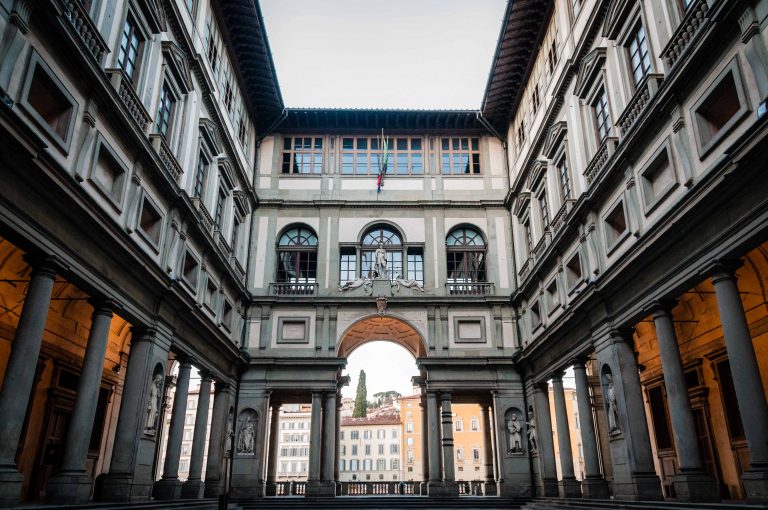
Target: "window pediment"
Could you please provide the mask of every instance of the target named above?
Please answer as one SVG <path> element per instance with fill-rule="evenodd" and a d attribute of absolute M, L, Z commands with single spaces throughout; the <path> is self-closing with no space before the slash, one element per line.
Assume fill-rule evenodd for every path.
<path fill-rule="evenodd" d="M 547 161 L 542 160 L 538 160 L 533 163 L 529 176 L 528 189 L 533 190 L 537 187 L 539 183 L 546 173 L 547 168 L 548 164 Z"/>
<path fill-rule="evenodd" d="M 199 127 L 206 149 L 214 156 L 219 154 L 222 152 L 221 148 L 219 135 L 217 126 L 212 120 L 205 118 L 200 118 Z"/>
<path fill-rule="evenodd" d="M 235 179 L 234 176 L 234 169 L 231 162 L 230 158 L 221 158 L 218 162 L 218 166 L 220 170 L 220 173 L 224 180 L 226 185 L 230 189 L 234 188 Z"/>
<path fill-rule="evenodd" d="M 233 197 L 235 206 L 239 213 L 244 216 L 250 212 L 250 209 L 247 197 L 245 191 L 239 189 L 233 190 Z"/>
<path fill-rule="evenodd" d="M 553 124 L 550 128 L 548 133 L 542 150 L 542 154 L 549 159 L 553 159 L 560 146 L 561 142 L 565 137 L 567 133 L 567 124 L 564 120 Z"/>
<path fill-rule="evenodd" d="M 136 2 L 145 21 L 152 33 L 159 33 L 167 31 L 167 20 L 163 9 L 158 0 L 147 0 L 140 2 Z"/>
<path fill-rule="evenodd" d="M 520 218 L 529 206 L 531 197 L 531 192 L 524 192 L 519 194 L 515 205 L 513 213 L 516 217 Z"/>
<path fill-rule="evenodd" d="M 629 13 L 633 7 L 637 6 L 637 2 L 628 0 L 613 0 L 610 5 L 604 22 L 602 35 L 612 40 L 616 39 L 624 24 L 628 17 Z"/>
<path fill-rule="evenodd" d="M 606 49 L 602 47 L 595 49 L 589 53 L 582 59 L 576 79 L 575 94 L 582 99 L 584 99 L 597 78 L 604 67 L 606 58 Z"/>
<path fill-rule="evenodd" d="M 189 92 L 193 89 L 191 75 L 186 57 L 183 53 L 178 45 L 169 41 L 162 42 L 162 50 L 165 62 L 171 75 L 180 89 L 185 94 Z"/>

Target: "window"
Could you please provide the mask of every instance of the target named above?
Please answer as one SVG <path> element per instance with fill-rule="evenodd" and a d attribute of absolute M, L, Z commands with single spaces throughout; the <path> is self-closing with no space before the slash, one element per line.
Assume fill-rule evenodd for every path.
<path fill-rule="evenodd" d="M 399 459 L 391 459 L 390 464 L 390 469 L 393 470 L 399 470 Z"/>
<path fill-rule="evenodd" d="M 517 129 L 517 145 L 518 149 L 522 147 L 525 142 L 526 138 L 525 124 L 523 120 L 521 122 Z"/>
<path fill-rule="evenodd" d="M 549 285 L 547 286 L 545 295 L 546 299 L 546 312 L 550 314 L 559 306 L 560 302 L 557 283 L 557 279 L 553 279 Z"/>
<path fill-rule="evenodd" d="M 342 139 L 341 173 L 345 175 L 377 175 L 384 161 L 383 156 L 384 147 L 379 138 L 355 138 L 347 137 Z M 397 175 L 420 175 L 424 173 L 423 158 L 423 146 L 421 138 L 396 138 L 387 140 L 386 173 Z"/>
<path fill-rule="evenodd" d="M 478 448 L 473 448 L 472 451 L 472 457 L 473 461 L 478 462 L 480 461 L 480 449 Z"/>
<path fill-rule="evenodd" d="M 162 87 L 158 105 L 156 125 L 157 130 L 164 138 L 168 138 L 172 112 L 175 100 L 167 83 Z"/>
<path fill-rule="evenodd" d="M 485 263 L 486 245 L 484 239 L 478 231 L 468 227 L 460 227 L 451 231 L 446 238 L 447 264 L 447 279 L 449 283 L 485 282 L 487 278 Z"/>
<path fill-rule="evenodd" d="M 539 83 L 538 82 L 534 84 L 533 90 L 531 96 L 531 103 L 532 115 L 535 115 L 538 110 L 540 103 Z"/>
<path fill-rule="evenodd" d="M 599 142 L 602 143 L 609 133 L 612 127 L 607 94 L 606 90 L 603 86 L 598 92 L 592 106 L 594 113 L 598 138 Z"/>
<path fill-rule="evenodd" d="M 323 139 L 320 137 L 286 137 L 283 142 L 282 165 L 282 174 L 320 174 L 322 170 L 323 154 Z"/>
<path fill-rule="evenodd" d="M 640 183 L 643 199 L 647 214 L 664 199 L 667 194 L 677 185 L 677 179 L 670 158 L 670 148 L 665 144 L 661 149 L 652 159 L 649 165 L 640 173 L 641 177 Z"/>
<path fill-rule="evenodd" d="M 205 179 L 207 172 L 208 163 L 201 151 L 199 155 L 197 165 L 194 181 L 193 193 L 193 197 L 197 198 L 201 198 L 203 193 Z"/>
<path fill-rule="evenodd" d="M 359 438 L 359 431 L 351 431 L 350 434 L 350 438 L 353 440 L 358 440 Z"/>
<path fill-rule="evenodd" d="M 192 414 L 187 414 L 185 418 L 185 424 L 188 425 L 193 425 L 195 420 L 195 416 Z"/>
<path fill-rule="evenodd" d="M 340 250 L 340 274 L 339 278 L 340 284 L 353 281 L 356 279 L 357 253 L 355 247 L 342 247 Z"/>
<path fill-rule="evenodd" d="M 405 427 L 405 432 L 408 433 L 413 433 L 414 431 L 414 423 L 412 422 L 406 422 Z"/>
<path fill-rule="evenodd" d="M 302 283 L 312 283 L 316 282 L 317 264 L 317 238 L 311 230 L 303 226 L 296 226 L 285 231 L 280 238 L 278 244 L 278 259 L 277 282 Z M 354 439 L 357 432 L 353 430 L 352 434 Z"/>
<path fill-rule="evenodd" d="M 123 201 L 123 193 L 128 172 L 121 158 L 112 150 L 104 139 L 100 137 L 97 146 L 97 155 L 91 170 L 90 181 L 94 183 L 97 189 L 105 195 L 112 203 L 115 207 L 119 208 Z"/>
<path fill-rule="evenodd" d="M 408 464 L 412 464 L 414 461 L 414 452 L 411 450 L 407 450 L 406 455 L 406 461 Z"/>
<path fill-rule="evenodd" d="M 407 279 L 413 279 L 423 285 L 424 283 L 424 273 L 423 248 L 410 248 L 407 252 Z"/>
<path fill-rule="evenodd" d="M 411 448 L 414 444 L 414 438 L 412 437 L 408 437 L 407 439 L 406 437 L 406 442 L 407 446 L 411 446 Z"/>
<path fill-rule="evenodd" d="M 657 449 L 662 450 L 669 449 L 673 447 L 671 431 L 669 423 L 666 398 L 663 393 L 662 385 L 658 385 L 648 389 L 648 397 Z"/>
<path fill-rule="evenodd" d="M 214 209 L 213 222 L 220 231 L 224 222 L 224 204 L 227 200 L 227 193 L 225 189 L 223 184 L 219 184 L 219 192 L 216 198 L 216 208 Z"/>
<path fill-rule="evenodd" d="M 399 443 L 394 443 L 390 444 L 390 454 L 398 454 L 399 452 Z"/>
<path fill-rule="evenodd" d="M 743 439 L 745 435 L 744 429 L 735 388 L 733 381 L 731 367 L 728 360 L 724 359 L 716 362 L 717 380 L 721 390 L 722 396 L 721 400 L 723 404 L 729 435 L 732 440 L 737 439 Z"/>
<path fill-rule="evenodd" d="M 340 439 L 343 440 L 344 440 L 345 436 L 343 429 L 341 432 L 340 430 Z"/>
<path fill-rule="evenodd" d="M 371 471 L 372 469 L 372 459 L 364 459 L 363 462 L 363 471 Z"/>
<path fill-rule="evenodd" d="M 582 280 L 582 270 L 580 256 L 576 252 L 566 264 L 566 277 L 569 289 L 574 287 L 578 283 Z"/>
<path fill-rule="evenodd" d="M 550 221 L 549 217 L 548 202 L 545 186 L 541 191 L 538 197 L 538 201 L 540 210 L 542 226 L 542 230 L 545 230 L 549 228 Z"/>
<path fill-rule="evenodd" d="M 459 419 L 454 422 L 455 430 L 456 431 L 458 432 L 463 431 L 463 421 L 460 419 Z"/>
<path fill-rule="evenodd" d="M 533 250 L 533 241 L 531 228 L 529 219 L 526 219 L 523 224 L 523 226 L 525 241 L 526 254 L 529 258 L 532 254 Z"/>
<path fill-rule="evenodd" d="M 386 459 L 377 459 L 376 465 L 376 469 L 379 470 L 386 470 Z"/>
<path fill-rule="evenodd" d="M 340 455 L 346 455 L 346 445 L 341 445 L 340 448 Z M 342 437 L 341 439 L 343 439 Z"/>
<path fill-rule="evenodd" d="M 476 418 L 472 418 L 471 421 L 471 430 L 474 431 L 478 431 L 479 429 L 479 420 Z"/>
<path fill-rule="evenodd" d="M 351 451 L 351 455 L 355 456 L 358 455 L 358 445 L 352 445 Z"/>
<path fill-rule="evenodd" d="M 221 320 L 221 324 L 226 328 L 231 330 L 232 320 L 232 316 L 233 308 L 231 303 L 227 299 L 223 299 L 223 303 Z"/>
<path fill-rule="evenodd" d="M 130 80 L 135 83 L 135 78 L 134 73 L 140 62 L 140 54 L 144 39 L 138 31 L 137 26 L 133 18 L 129 15 L 126 19 L 123 28 L 118 56 L 118 65 L 125 73 Z"/>
<path fill-rule="evenodd" d="M 396 439 L 398 436 L 398 430 L 396 429 L 392 429 L 391 432 L 391 437 L 392 439 Z"/>
<path fill-rule="evenodd" d="M 576 429 L 580 429 L 580 425 L 579 416 L 578 412 L 575 412 L 574 415 L 574 426 Z M 574 397 L 576 396 L 574 393 Z"/>
<path fill-rule="evenodd" d="M 479 138 L 441 138 L 442 173 L 445 175 L 453 175 L 480 174 L 480 163 Z"/>
<path fill-rule="evenodd" d="M 464 460 L 464 450 L 463 448 L 459 448 L 457 449 L 456 450 L 456 455 L 457 461 L 461 462 L 462 461 Z"/>
<path fill-rule="evenodd" d="M 571 188 L 569 172 L 567 159 L 564 155 L 557 165 L 559 180 L 561 196 L 562 200 L 564 201 L 571 198 Z"/>
<path fill-rule="evenodd" d="M 534 300 L 530 306 L 531 323 L 533 330 L 542 324 L 541 321 L 540 306 L 538 299 Z"/>
<path fill-rule="evenodd" d="M 341 471 L 345 471 L 346 469 L 346 460 L 344 459 L 339 459 L 339 470 Z"/>
<path fill-rule="evenodd" d="M 362 240 L 361 263 L 361 274 L 370 277 L 374 277 L 375 263 L 375 252 L 380 245 L 386 250 L 387 266 L 387 270 L 390 280 L 394 280 L 398 275 L 402 275 L 403 271 L 403 254 L 402 239 L 400 235 L 391 228 L 385 225 L 380 225 L 372 228 L 367 231 Z"/>
<path fill-rule="evenodd" d="M 24 102 L 30 112 L 40 123 L 61 145 L 68 146 L 74 122 L 75 103 L 73 98 L 66 92 L 62 84 L 54 78 L 51 72 L 46 72 L 41 61 L 35 55 L 31 80 L 28 82 Z"/>
<path fill-rule="evenodd" d="M 150 241 L 155 247 L 159 247 L 162 229 L 162 215 L 157 207 L 155 207 L 146 195 L 144 195 L 140 212 L 138 225 L 139 231 L 143 233 L 146 239 Z"/>
<path fill-rule="evenodd" d="M 209 309 L 214 310 L 216 309 L 217 295 L 217 287 L 215 283 L 209 277 L 206 283 L 204 298 L 204 303 Z"/>
<path fill-rule="evenodd" d="M 364 433 L 363 438 L 364 440 L 368 440 L 372 438 L 372 435 L 370 430 L 365 430 Z"/>
<path fill-rule="evenodd" d="M 626 217 L 625 214 L 623 201 L 619 201 L 610 211 L 606 216 L 604 221 L 605 227 L 606 244 L 610 248 L 614 246 L 623 236 L 627 229 Z"/>
<path fill-rule="evenodd" d="M 700 153 L 706 153 L 736 122 L 747 109 L 741 81 L 737 74 L 738 66 L 735 58 L 726 69 L 725 73 L 694 107 L 694 114 L 697 137 Z"/>
<path fill-rule="evenodd" d="M 651 64 L 646 35 L 643 25 L 640 22 L 635 29 L 629 39 L 626 47 L 629 54 L 633 77 L 636 87 L 640 84 L 647 74 L 651 72 Z"/>
<path fill-rule="evenodd" d="M 371 453 L 371 445 L 365 445 L 364 448 L 364 454 L 366 455 L 370 455 Z"/>
<path fill-rule="evenodd" d="M 208 60 L 214 74 L 217 75 L 220 68 L 220 58 L 221 52 L 219 48 L 221 44 L 221 37 L 216 24 L 211 14 L 209 16 L 206 26 L 206 42 L 207 50 L 206 52 Z"/>
<path fill-rule="evenodd" d="M 238 246 L 240 230 L 242 222 L 236 214 L 233 219 L 233 223 L 231 241 L 231 247 L 234 254 L 237 255 L 238 251 Z"/>
<path fill-rule="evenodd" d="M 384 446 L 383 444 L 379 444 L 378 447 L 378 454 L 380 455 L 384 455 Z"/>

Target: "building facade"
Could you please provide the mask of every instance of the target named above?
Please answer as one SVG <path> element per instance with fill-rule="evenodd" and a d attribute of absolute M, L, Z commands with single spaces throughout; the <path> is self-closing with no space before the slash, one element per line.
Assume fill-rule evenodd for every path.
<path fill-rule="evenodd" d="M 341 419 L 341 426 L 339 438 L 339 481 L 397 481 L 402 480 L 402 428 L 399 414 L 393 412 L 360 418 L 349 417 Z"/>
<path fill-rule="evenodd" d="M 683 500 L 768 499 L 768 354 L 766 350 L 768 205 L 767 189 L 768 0 L 536 0 L 508 2 L 481 109 L 476 111 L 288 108 L 283 104 L 258 3 L 252 0 L 62 1 L 0 0 L 0 377 L 0 505 L 31 501 L 69 503 L 228 496 L 247 500 L 277 493 L 282 406 L 309 405 L 305 495 L 334 496 L 341 482 L 341 392 L 346 356 L 369 340 L 390 340 L 407 348 L 417 358 L 419 397 L 410 410 L 422 433 L 399 432 L 406 442 L 401 480 L 411 493 L 458 496 L 460 476 L 479 473 L 486 495 Z M 573 418 L 561 377 L 573 368 L 583 467 L 574 462 Z M 480 431 L 456 430 L 453 407 L 476 405 Z M 474 435 L 459 459 L 456 442 L 465 432 L 482 436 L 484 467 L 474 471 Z M 192 367 L 202 373 L 194 418 L 186 426 Z M 181 463 L 190 424 L 189 471 L 183 482 Z M 379 183 L 385 137 L 387 173 Z M 175 393 L 164 419 L 171 382 Z"/>

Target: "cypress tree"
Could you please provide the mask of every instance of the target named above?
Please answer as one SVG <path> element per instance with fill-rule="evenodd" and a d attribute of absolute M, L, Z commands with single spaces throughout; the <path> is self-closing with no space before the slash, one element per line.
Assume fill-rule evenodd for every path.
<path fill-rule="evenodd" d="M 365 417 L 367 414 L 367 399 L 366 376 L 364 370 L 361 370 L 356 391 L 355 403 L 353 413 L 353 417 Z"/>

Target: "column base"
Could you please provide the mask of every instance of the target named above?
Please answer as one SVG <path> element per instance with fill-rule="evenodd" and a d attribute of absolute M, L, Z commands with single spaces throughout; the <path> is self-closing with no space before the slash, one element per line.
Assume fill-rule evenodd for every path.
<path fill-rule="evenodd" d="M 719 501 L 720 498 L 718 485 L 713 477 L 706 471 L 698 471 L 679 472 L 674 476 L 673 481 L 676 497 L 679 501 L 694 502 L 700 502 Z"/>
<path fill-rule="evenodd" d="M 157 500 L 176 500 L 181 498 L 182 482 L 176 478 L 172 479 L 165 479 L 165 478 L 155 482 L 152 495 Z"/>
<path fill-rule="evenodd" d="M 642 500 L 655 501 L 664 499 L 659 477 L 654 473 L 646 474 L 632 474 L 630 482 L 622 482 L 618 481 L 614 478 L 612 485 L 614 498 L 616 499 L 637 501 Z"/>
<path fill-rule="evenodd" d="M 581 483 L 582 494 L 584 498 L 593 499 L 608 499 L 610 496 L 608 484 L 606 480 L 601 476 L 599 477 L 586 477 Z"/>
<path fill-rule="evenodd" d="M 564 479 L 559 482 L 560 493 L 561 497 L 566 498 L 582 498 L 581 486 L 581 482 L 580 482 L 574 478 L 567 478 L 569 479 Z"/>
<path fill-rule="evenodd" d="M 559 497 L 560 495 L 558 481 L 555 479 L 543 479 L 543 497 Z"/>
<path fill-rule="evenodd" d="M 101 489 L 101 493 L 96 495 L 99 501 L 110 502 L 139 502 L 151 500 L 153 485 L 151 482 L 147 483 L 139 483 L 135 482 L 134 477 L 128 474 L 108 474 L 105 478 Z"/>
<path fill-rule="evenodd" d="M 436 497 L 440 498 L 445 497 L 459 497 L 458 484 L 454 481 L 431 481 L 427 483 L 427 492 L 429 497 Z"/>
<path fill-rule="evenodd" d="M 203 496 L 205 484 L 202 480 L 199 479 L 195 480 L 188 480 L 183 482 L 181 490 L 181 499 L 199 499 Z"/>
<path fill-rule="evenodd" d="M 483 488 L 483 492 L 484 496 L 498 496 L 498 487 L 495 481 L 488 481 L 484 483 Z"/>
<path fill-rule="evenodd" d="M 206 479 L 204 486 L 204 498 L 217 498 L 222 492 L 220 486 L 220 480 L 210 480 Z"/>
<path fill-rule="evenodd" d="M 0 507 L 6 507 L 15 506 L 19 504 L 21 500 L 21 494 L 24 481 L 24 476 L 13 466 L 0 467 Z"/>
<path fill-rule="evenodd" d="M 747 501 L 752 502 L 764 502 L 768 501 L 768 466 L 762 466 L 758 467 L 752 467 L 742 473 L 742 481 L 745 488 Z"/>
<path fill-rule="evenodd" d="M 336 483 L 333 481 L 308 481 L 305 490 L 305 496 L 318 497 L 335 497 L 336 493 Z"/>
<path fill-rule="evenodd" d="M 80 504 L 90 502 L 91 491 L 93 484 L 89 475 L 84 472 L 60 472 L 55 475 L 47 482 L 46 489 L 46 502 L 60 504 Z"/>

